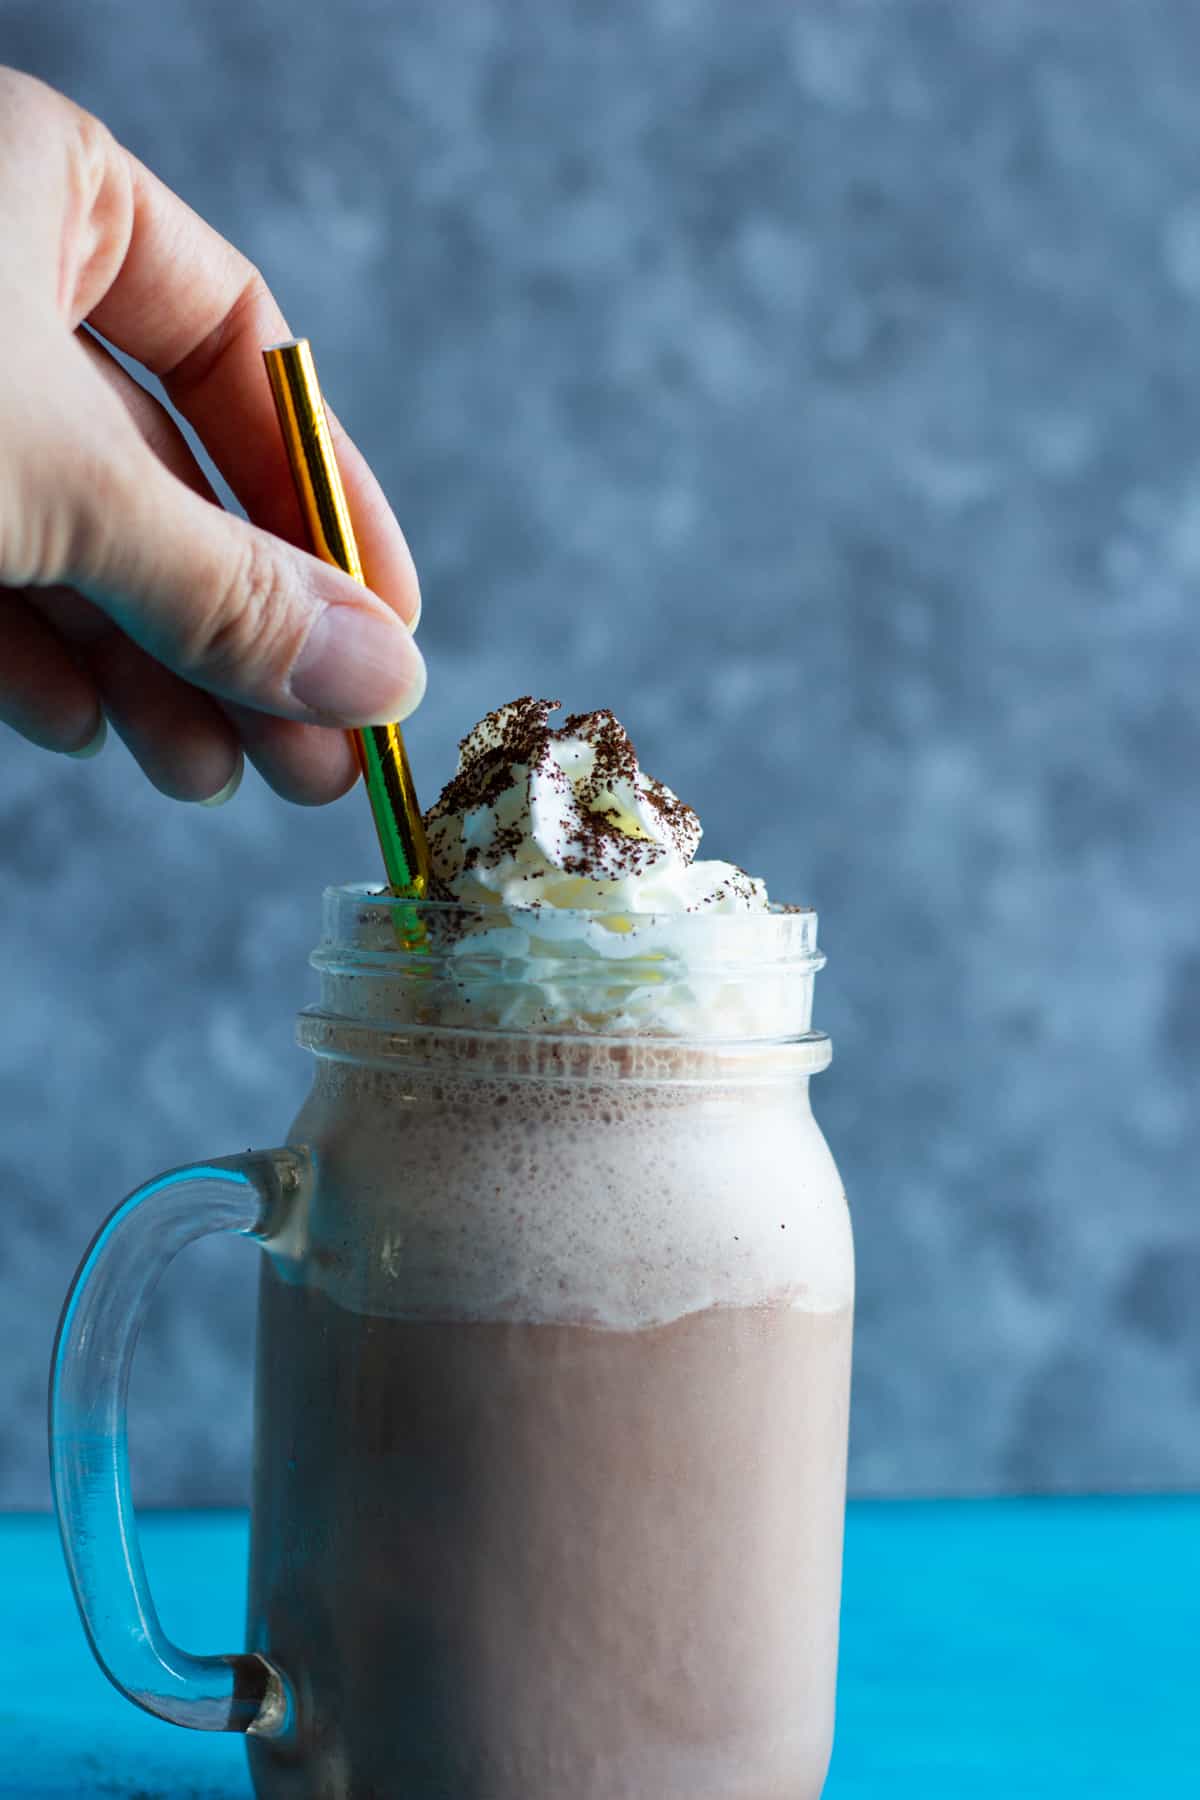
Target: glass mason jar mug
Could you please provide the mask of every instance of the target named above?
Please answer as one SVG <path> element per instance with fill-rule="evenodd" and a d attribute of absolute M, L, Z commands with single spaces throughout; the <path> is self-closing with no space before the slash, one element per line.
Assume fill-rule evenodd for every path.
<path fill-rule="evenodd" d="M 806 1800 L 821 1793 L 832 1740 L 854 1273 L 848 1215 L 833 1161 L 808 1106 L 808 1077 L 828 1064 L 828 1041 L 810 1028 L 813 977 L 821 964 L 812 912 L 629 920 L 567 912 L 502 915 L 342 889 L 326 894 L 320 1004 L 300 1017 L 300 1039 L 315 1055 L 315 1082 L 284 1147 L 171 1172 L 127 1198 L 93 1240 L 63 1312 L 52 1375 L 51 1451 L 56 1502 L 69 1571 L 94 1652 L 116 1685 L 146 1709 L 186 1726 L 246 1732 L 260 1800 L 339 1800 L 452 1794 L 464 1800 L 745 1800 Z M 123 1414 L 136 1328 L 156 1279 L 183 1244 L 212 1231 L 243 1232 L 262 1247 L 247 1651 L 195 1657 L 166 1640 L 149 1594 L 132 1518 Z"/>

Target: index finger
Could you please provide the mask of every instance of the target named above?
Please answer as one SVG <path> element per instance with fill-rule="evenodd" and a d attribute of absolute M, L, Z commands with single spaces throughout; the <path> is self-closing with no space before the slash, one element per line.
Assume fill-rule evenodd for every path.
<path fill-rule="evenodd" d="M 113 282 L 87 319 L 101 334 L 161 378 L 171 401 L 192 425 L 253 522 L 303 547 L 307 540 L 261 358 L 261 349 L 291 335 L 283 314 L 256 267 L 120 145 L 108 137 L 109 155 L 120 162 L 111 172 L 132 194 L 132 216 L 128 248 Z M 391 509 L 361 453 L 331 416 L 331 427 L 368 585 L 412 623 L 419 609 L 419 587 L 408 546 Z"/>

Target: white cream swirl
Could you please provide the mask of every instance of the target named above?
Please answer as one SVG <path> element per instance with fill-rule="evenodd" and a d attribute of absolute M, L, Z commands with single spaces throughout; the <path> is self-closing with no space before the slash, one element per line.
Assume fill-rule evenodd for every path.
<path fill-rule="evenodd" d="M 460 901 L 512 909 L 555 907 L 615 914 L 736 913 L 766 910 L 769 900 L 764 884 L 728 862 L 694 860 L 702 833 L 698 816 L 666 787 L 643 772 L 624 729 L 609 710 L 572 715 L 556 730 L 548 723 L 559 702 L 524 697 L 489 714 L 461 741 L 457 773 L 425 817 L 435 879 L 442 892 Z"/>

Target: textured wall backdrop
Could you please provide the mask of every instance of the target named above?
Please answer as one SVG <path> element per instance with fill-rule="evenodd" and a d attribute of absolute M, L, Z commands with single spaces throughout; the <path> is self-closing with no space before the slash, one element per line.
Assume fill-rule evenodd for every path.
<path fill-rule="evenodd" d="M 755 0 L 573 0 L 355 0 L 300 10 L 284 0 L 0 0 L 0 53 L 80 98 L 264 269 L 395 502 L 423 573 L 430 694 L 409 735 L 419 781 L 431 793 L 448 771 L 454 739 L 492 702 L 531 689 L 618 710 L 652 769 L 700 808 L 710 845 L 820 908 L 830 963 L 817 997 L 838 1056 L 817 1097 L 854 1203 L 862 1275 L 852 1477 L 861 1491 L 1200 1483 L 1200 1118 L 1200 42 L 1190 0 Z M 290 1035 L 324 882 L 376 874 L 362 798 L 315 815 L 288 808 L 252 777 L 225 813 L 173 806 L 142 783 L 120 746 L 81 766 L 3 738 L 1 770 L 0 1502 L 44 1504 L 43 1387 L 55 1313 L 82 1244 L 119 1194 L 158 1166 L 279 1138 L 306 1081 Z M 228 1501 L 244 1494 L 254 1255 L 237 1243 L 198 1250 L 172 1273 L 140 1352 L 133 1438 L 146 1500 Z"/>

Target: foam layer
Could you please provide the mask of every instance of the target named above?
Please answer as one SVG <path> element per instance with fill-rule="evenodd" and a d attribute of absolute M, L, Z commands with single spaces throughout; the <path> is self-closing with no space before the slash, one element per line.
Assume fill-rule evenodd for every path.
<path fill-rule="evenodd" d="M 458 1067 L 369 1067 L 328 1059 L 290 1137 L 317 1150 L 319 1183 L 273 1248 L 281 1274 L 313 1280 L 343 1307 L 384 1317 L 571 1323 L 624 1330 L 662 1324 L 713 1307 L 778 1304 L 820 1313 L 849 1305 L 853 1287 L 849 1222 L 840 1180 L 787 1051 L 739 1086 L 715 1079 L 700 1053 L 665 1045 L 617 1060 L 606 1046 L 577 1044 L 560 1072 L 544 1045 L 538 1073 L 531 1073 L 528 1042 L 516 1041 L 509 1062 L 494 1041 L 458 1039 Z"/>

